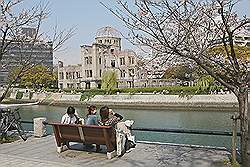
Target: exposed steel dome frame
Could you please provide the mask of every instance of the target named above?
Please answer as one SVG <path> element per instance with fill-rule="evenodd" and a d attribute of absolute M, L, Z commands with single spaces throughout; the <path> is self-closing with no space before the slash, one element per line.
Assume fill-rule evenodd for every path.
<path fill-rule="evenodd" d="M 104 27 L 103 27 L 97 30 L 96 37 L 96 38 L 103 37 L 111 37 L 120 38 L 121 35 L 120 32 L 112 27 L 108 26 Z"/>

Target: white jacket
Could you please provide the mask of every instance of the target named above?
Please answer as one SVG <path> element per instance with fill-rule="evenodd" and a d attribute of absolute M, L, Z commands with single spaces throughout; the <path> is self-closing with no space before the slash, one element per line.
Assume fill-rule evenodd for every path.
<path fill-rule="evenodd" d="M 75 115 L 72 117 L 70 117 L 67 113 L 65 114 L 64 114 L 61 120 L 61 123 L 64 124 L 76 124 L 74 123 L 78 120 L 77 119 Z"/>

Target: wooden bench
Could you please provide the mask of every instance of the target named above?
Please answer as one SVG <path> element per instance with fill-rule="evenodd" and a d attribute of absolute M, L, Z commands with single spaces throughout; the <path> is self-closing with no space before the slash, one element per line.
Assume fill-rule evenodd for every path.
<path fill-rule="evenodd" d="M 116 153 L 116 140 L 115 131 L 113 127 L 109 126 L 102 126 L 88 125 L 70 124 L 52 123 L 48 123 L 48 124 L 53 126 L 54 133 L 56 141 L 57 147 L 57 152 L 60 153 L 64 151 L 65 145 L 69 147 L 68 143 L 71 142 L 78 142 L 88 144 L 96 144 L 97 146 L 97 152 L 100 148 L 100 145 L 106 145 L 107 149 L 107 155 L 108 159 L 111 159 Z"/>

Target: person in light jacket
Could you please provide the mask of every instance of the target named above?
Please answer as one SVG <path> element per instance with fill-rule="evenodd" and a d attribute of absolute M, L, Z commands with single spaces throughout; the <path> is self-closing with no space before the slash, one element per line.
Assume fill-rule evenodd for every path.
<path fill-rule="evenodd" d="M 70 105 L 67 109 L 67 111 L 63 116 L 61 120 L 61 123 L 64 124 L 78 124 L 79 122 L 79 118 L 76 112 L 75 113 L 75 108 L 71 106 Z"/>

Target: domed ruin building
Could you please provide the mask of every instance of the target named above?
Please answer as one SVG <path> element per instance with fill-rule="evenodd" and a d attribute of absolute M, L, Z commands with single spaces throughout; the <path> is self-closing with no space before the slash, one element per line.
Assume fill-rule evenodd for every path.
<path fill-rule="evenodd" d="M 145 84 L 138 81 L 143 78 L 143 72 L 142 74 L 138 64 L 141 60 L 137 57 L 136 53 L 131 50 L 121 50 L 121 36 L 120 32 L 115 29 L 109 26 L 98 29 L 95 37 L 95 41 L 90 45 L 84 45 L 80 46 L 81 56 L 81 62 L 77 65 L 72 65 L 64 67 L 62 62 L 59 63 L 58 72 L 58 85 L 60 89 L 71 88 L 91 89 L 94 88 L 101 88 L 101 83 L 102 73 L 106 70 L 115 70 L 118 75 L 118 80 L 117 87 L 133 87 L 135 86 L 140 87 Z"/>

